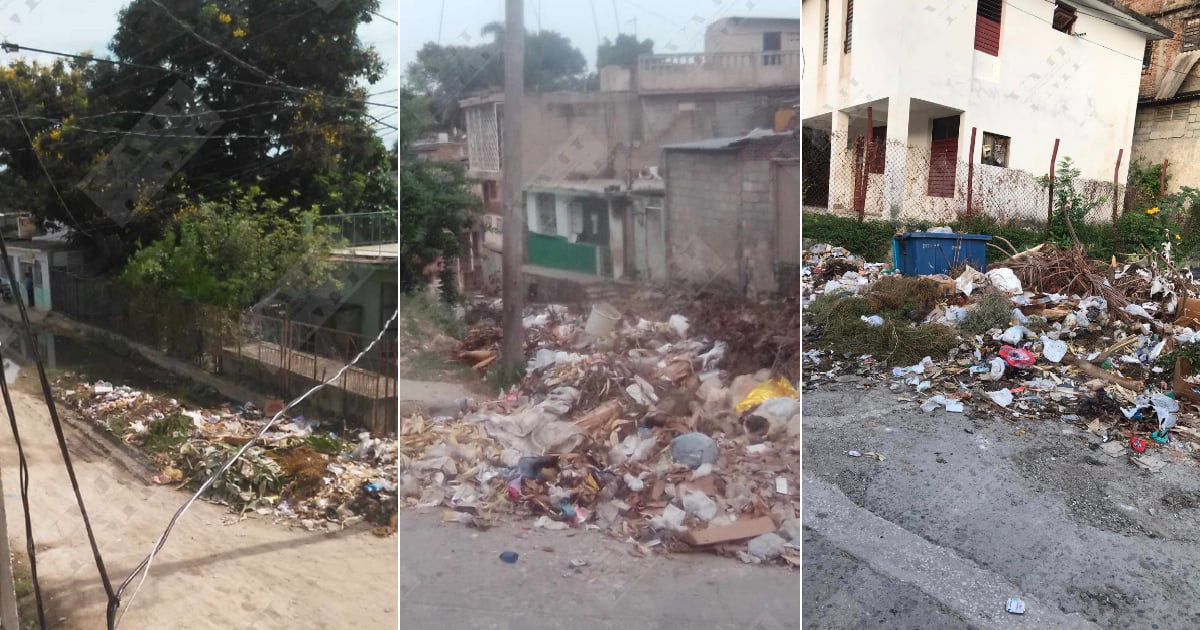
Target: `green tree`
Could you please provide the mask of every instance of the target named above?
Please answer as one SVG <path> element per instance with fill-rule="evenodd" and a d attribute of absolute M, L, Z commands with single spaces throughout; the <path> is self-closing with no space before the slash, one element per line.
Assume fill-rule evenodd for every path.
<path fill-rule="evenodd" d="M 605 37 L 597 48 L 597 70 L 610 65 L 617 65 L 631 67 L 635 65 L 638 55 L 643 54 L 654 54 L 654 42 L 649 39 L 639 41 L 635 36 L 623 33 L 618 35 L 614 42 Z"/>
<path fill-rule="evenodd" d="M 461 238 L 472 225 L 481 208 L 480 199 L 472 193 L 461 164 L 416 159 L 411 153 L 406 143 L 426 132 L 431 119 L 424 99 L 402 89 L 400 103 L 400 119 L 409 123 L 401 133 L 399 146 L 400 214 L 399 266 L 401 291 L 409 292 L 420 287 L 424 279 L 423 272 L 427 266 L 439 259 L 449 260 L 461 254 Z M 443 281 L 444 297 L 453 298 L 452 284 Z"/>
<path fill-rule="evenodd" d="M 333 281 L 334 264 L 327 255 L 337 242 L 334 229 L 322 225 L 309 230 L 303 226 L 312 225 L 317 215 L 316 208 L 303 208 L 291 200 L 268 199 L 261 188 L 252 186 L 244 192 L 223 200 L 189 202 L 175 214 L 172 223 L 163 236 L 138 250 L 124 268 L 119 280 L 133 290 L 166 299 L 201 303 L 233 311 L 239 311 L 253 304 L 268 291 L 279 286 L 286 276 L 297 287 L 323 286 Z"/>

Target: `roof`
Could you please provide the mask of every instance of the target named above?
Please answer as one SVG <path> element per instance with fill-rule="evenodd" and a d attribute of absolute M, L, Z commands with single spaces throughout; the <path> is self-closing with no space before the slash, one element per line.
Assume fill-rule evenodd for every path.
<path fill-rule="evenodd" d="M 660 179 L 633 179 L 631 190 L 625 190 L 623 180 L 615 178 L 590 178 L 579 180 L 562 180 L 534 181 L 526 184 L 526 190 L 532 192 L 571 192 L 594 196 L 620 195 L 630 193 L 644 192 L 648 193 L 663 192 L 665 183 Z"/>
<path fill-rule="evenodd" d="M 756 130 L 742 136 L 715 138 L 685 143 L 662 146 L 662 150 L 705 151 L 714 151 L 733 150 L 757 140 L 793 135 L 792 131 L 777 132 L 762 130 Z"/>
<path fill-rule="evenodd" d="M 31 251 L 62 251 L 75 249 L 69 243 L 59 240 L 31 240 L 27 239 L 15 240 L 6 240 L 7 248 L 12 250 Z"/>
<path fill-rule="evenodd" d="M 1120 5 L 1114 0 L 1072 0 L 1071 4 L 1081 8 L 1089 8 L 1105 15 L 1090 14 L 1091 16 L 1147 35 L 1150 40 L 1168 39 L 1174 37 L 1173 31 L 1153 19 L 1147 17 L 1133 10 Z"/>

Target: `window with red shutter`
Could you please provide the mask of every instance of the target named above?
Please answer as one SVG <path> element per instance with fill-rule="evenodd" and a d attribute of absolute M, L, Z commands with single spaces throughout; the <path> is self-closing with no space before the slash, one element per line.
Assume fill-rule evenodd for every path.
<path fill-rule="evenodd" d="M 1003 0 L 977 0 L 977 12 L 974 49 L 994 56 L 998 56 Z"/>
<path fill-rule="evenodd" d="M 878 126 L 873 128 L 872 139 L 872 146 L 870 150 L 870 159 L 868 163 L 868 172 L 875 174 L 882 174 L 884 170 L 886 151 L 887 126 Z"/>
<path fill-rule="evenodd" d="M 846 33 L 844 43 L 844 53 L 851 53 L 852 37 L 853 13 L 853 0 L 847 0 L 846 27 Z"/>
<path fill-rule="evenodd" d="M 827 64 L 828 56 L 829 21 L 829 0 L 824 0 L 824 7 L 823 29 L 822 40 L 822 65 Z"/>

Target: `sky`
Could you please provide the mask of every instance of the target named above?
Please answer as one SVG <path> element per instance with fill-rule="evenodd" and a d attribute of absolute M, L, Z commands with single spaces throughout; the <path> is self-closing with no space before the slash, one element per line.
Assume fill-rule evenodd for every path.
<path fill-rule="evenodd" d="M 88 50 L 95 56 L 107 56 L 109 42 L 117 27 L 117 13 L 129 0 L 0 0 L 0 38 L 25 46 L 78 54 Z M 371 23 L 360 26 L 359 36 L 363 43 L 374 47 L 387 67 L 383 80 L 369 87 L 368 92 L 381 92 L 394 89 L 399 78 L 397 62 L 397 25 L 375 17 Z M 397 118 L 394 107 L 372 106 L 369 113 L 395 126 Z M 396 0 L 382 0 L 379 14 L 396 20 Z M 394 92 L 370 97 L 369 101 L 395 104 L 398 96 Z M 393 130 L 381 128 L 379 134 L 389 146 L 397 138 Z M 40 61 L 52 61 L 55 57 L 33 53 L 21 52 Z M 0 53 L 0 63 L 5 63 L 12 55 Z"/>
<path fill-rule="evenodd" d="M 596 51 L 601 37 L 615 38 L 618 33 L 636 34 L 639 39 L 653 39 L 656 53 L 693 52 L 702 51 L 704 28 L 711 22 L 722 17 L 739 16 L 800 18 L 800 0 L 525 0 L 525 25 L 527 30 L 554 30 L 567 37 L 587 58 L 590 70 L 595 70 Z M 399 58 L 401 75 L 425 42 L 440 42 L 444 44 L 475 45 L 491 40 L 480 35 L 481 28 L 490 21 L 504 21 L 504 0 L 399 0 L 400 30 Z"/>

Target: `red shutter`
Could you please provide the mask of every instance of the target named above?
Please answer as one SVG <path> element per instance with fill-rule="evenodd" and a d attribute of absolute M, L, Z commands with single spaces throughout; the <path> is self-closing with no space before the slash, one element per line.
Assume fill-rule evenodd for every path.
<path fill-rule="evenodd" d="M 976 23 L 974 49 L 994 56 L 998 56 L 1000 33 L 1000 23 L 981 16 L 977 16 Z"/>
<path fill-rule="evenodd" d="M 928 185 L 928 196 L 949 198 L 954 196 L 957 160 L 957 138 L 948 138 L 941 140 L 934 140 L 931 144 L 931 155 Z"/>

